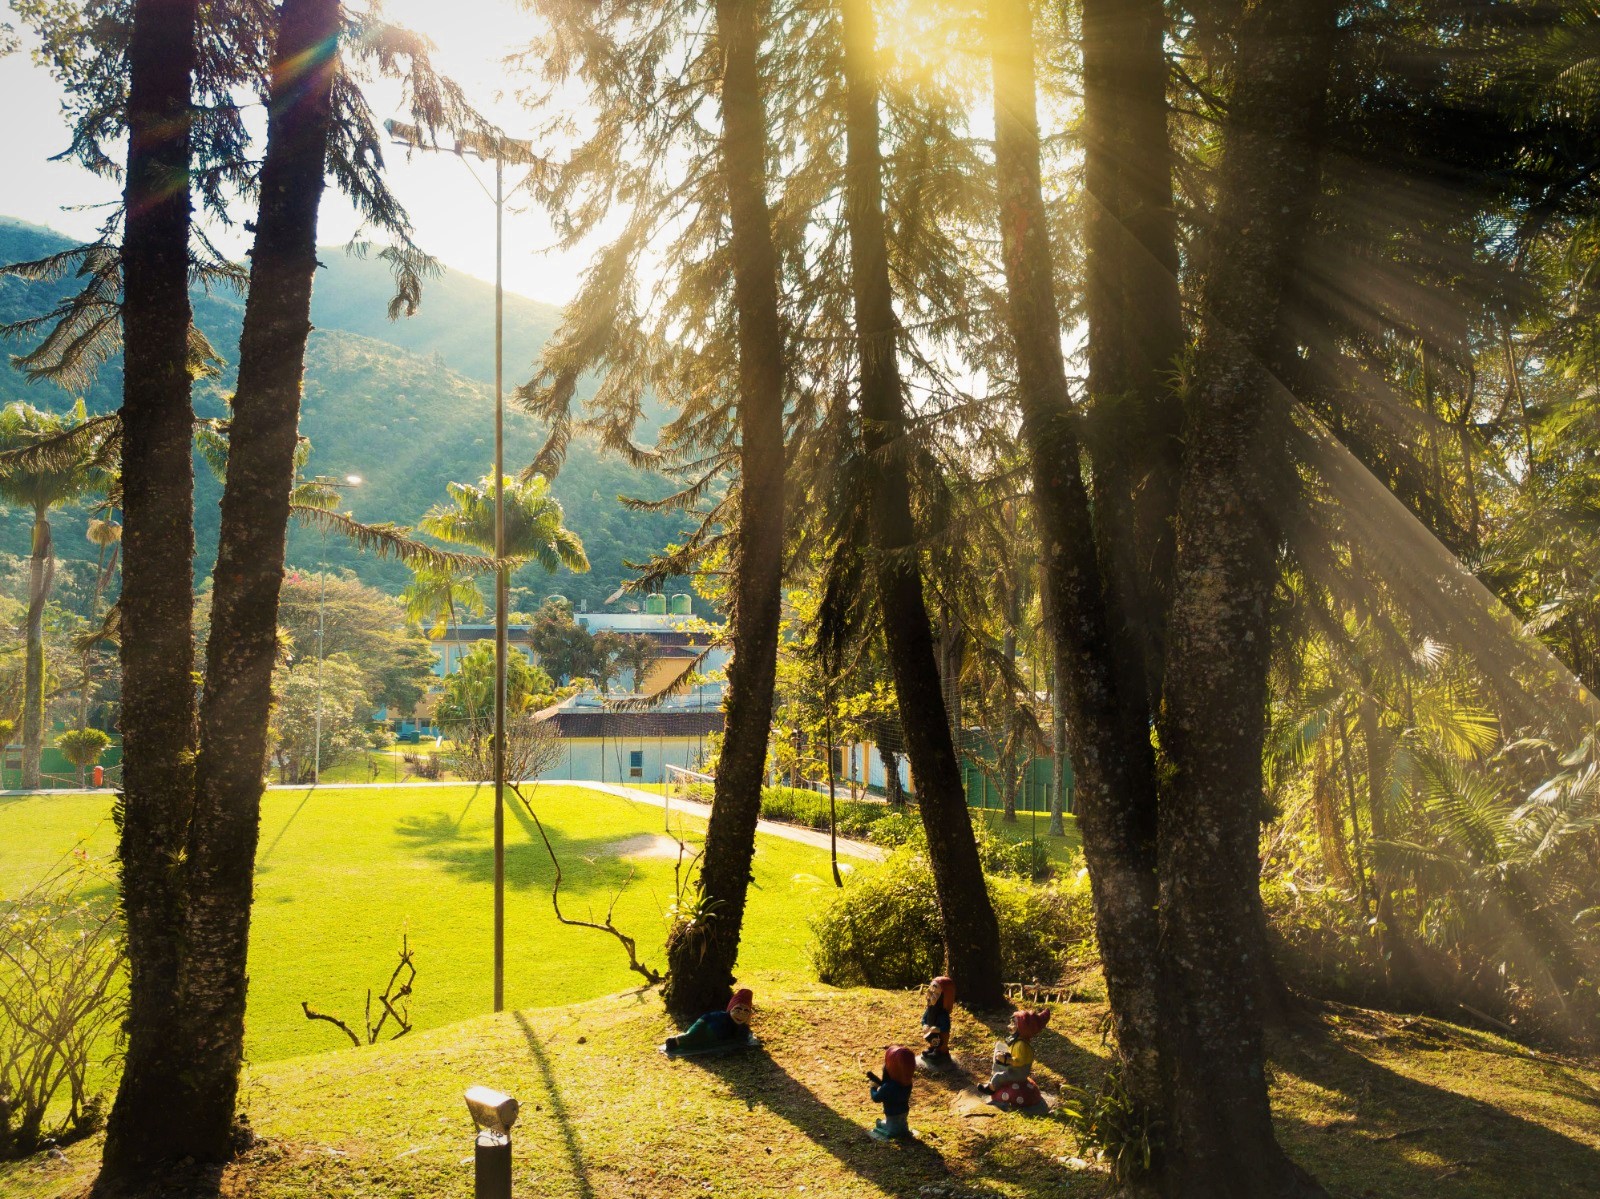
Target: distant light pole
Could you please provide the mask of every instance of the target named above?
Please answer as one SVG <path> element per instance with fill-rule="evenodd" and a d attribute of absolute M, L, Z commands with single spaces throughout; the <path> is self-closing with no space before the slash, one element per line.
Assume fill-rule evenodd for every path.
<path fill-rule="evenodd" d="M 384 124 L 393 141 L 410 149 L 452 153 L 464 160 L 467 154 L 495 165 L 495 187 L 491 194 L 469 166 L 469 173 L 494 203 L 496 240 L 495 323 L 494 503 L 495 507 L 495 654 L 493 762 L 494 780 L 494 944 L 493 1011 L 504 1010 L 504 821 L 508 576 L 505 560 L 503 435 L 504 414 L 503 387 L 503 176 L 505 164 L 528 164 L 536 161 L 531 143 L 506 137 L 500 131 L 459 135 L 452 148 L 427 138 L 418 127 L 390 119 Z"/>
<path fill-rule="evenodd" d="M 313 787 L 320 785 L 320 748 L 323 712 L 322 670 L 324 655 L 326 558 L 326 529 L 320 532 L 318 620 L 318 650 L 316 676 L 316 698 L 314 740 L 314 764 Z M 363 478 L 356 474 L 348 474 L 342 480 L 327 476 L 316 476 L 310 482 L 314 485 L 338 490 L 361 485 Z"/>

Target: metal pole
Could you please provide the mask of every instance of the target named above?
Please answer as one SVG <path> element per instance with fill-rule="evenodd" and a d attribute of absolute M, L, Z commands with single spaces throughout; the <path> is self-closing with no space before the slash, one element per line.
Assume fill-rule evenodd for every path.
<path fill-rule="evenodd" d="M 504 1006 L 504 818 L 508 576 L 503 563 L 505 552 L 503 430 L 503 278 L 502 274 L 503 176 L 503 152 L 497 148 L 495 163 L 496 244 L 495 315 L 495 404 L 494 437 L 495 538 L 496 575 L 495 590 L 495 697 L 494 746 L 494 957 L 493 1010 L 500 1013 Z"/>

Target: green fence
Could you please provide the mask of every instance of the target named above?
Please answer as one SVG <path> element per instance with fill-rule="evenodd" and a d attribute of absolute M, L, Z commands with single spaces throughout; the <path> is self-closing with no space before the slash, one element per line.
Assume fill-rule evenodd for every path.
<path fill-rule="evenodd" d="M 1048 757 L 1036 757 L 1030 760 L 1023 772 L 1016 799 L 1016 810 L 1046 812 L 1050 810 L 1053 786 L 1053 760 Z M 1003 806 L 1003 798 L 998 787 L 971 759 L 963 757 L 963 779 L 968 805 L 979 808 L 999 808 Z M 1069 761 L 1065 766 L 1066 801 L 1063 809 L 1071 813 L 1073 809 L 1073 772 Z"/>
<path fill-rule="evenodd" d="M 46 745 L 41 756 L 41 770 L 44 788 L 67 788 L 79 786 L 77 770 L 54 745 Z M 22 787 L 22 747 L 20 743 L 14 743 L 3 750 L 3 759 L 0 763 L 0 790 L 13 790 Z M 107 784 L 120 781 L 122 750 L 120 739 L 115 737 L 103 754 L 100 763 L 104 768 Z M 51 729 L 47 737 L 51 742 L 62 729 Z"/>

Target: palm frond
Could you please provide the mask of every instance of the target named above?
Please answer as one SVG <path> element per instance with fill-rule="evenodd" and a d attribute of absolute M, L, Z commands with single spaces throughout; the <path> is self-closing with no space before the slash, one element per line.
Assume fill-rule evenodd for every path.
<path fill-rule="evenodd" d="M 410 528 L 389 523 L 368 524 L 357 521 L 348 515 L 313 505 L 292 504 L 290 509 L 293 516 L 307 526 L 338 534 L 365 551 L 373 552 L 382 557 L 391 557 L 412 566 L 425 566 L 433 569 L 487 573 L 494 572 L 496 565 L 494 558 L 443 549 L 412 538 Z M 520 565 L 520 559 L 506 559 L 508 566 Z"/>

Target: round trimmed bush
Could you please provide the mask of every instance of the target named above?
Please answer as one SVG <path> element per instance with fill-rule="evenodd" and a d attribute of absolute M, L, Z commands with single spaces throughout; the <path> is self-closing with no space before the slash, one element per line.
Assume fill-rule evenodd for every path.
<path fill-rule="evenodd" d="M 902 847 L 881 866 L 859 874 L 813 924 L 812 958 L 820 980 L 835 985 L 902 989 L 921 985 L 942 971 L 943 954 L 938 903 L 931 869 L 923 856 Z M 1039 886 L 991 875 L 986 880 L 999 923 L 1003 966 L 1008 981 L 1054 981 L 1060 977 L 1066 959 L 1079 957 L 1093 936 L 1086 886 L 1075 879 L 1061 885 Z"/>

